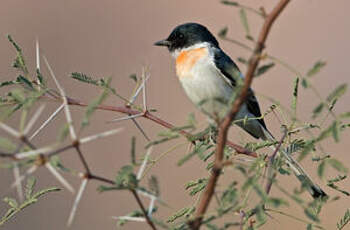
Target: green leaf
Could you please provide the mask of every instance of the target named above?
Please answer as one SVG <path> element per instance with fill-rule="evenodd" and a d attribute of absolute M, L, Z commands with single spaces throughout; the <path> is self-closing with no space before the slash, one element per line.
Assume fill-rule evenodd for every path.
<path fill-rule="evenodd" d="M 182 158 L 178 161 L 177 165 L 180 166 L 181 166 L 190 159 L 197 154 L 200 155 L 202 154 L 210 148 L 212 146 L 208 146 L 207 144 L 202 143 L 198 143 L 197 145 L 196 143 L 194 150 L 191 152 L 187 154 Z"/>
<path fill-rule="evenodd" d="M 345 112 L 341 114 L 338 116 L 341 118 L 350 118 L 350 112 Z"/>
<path fill-rule="evenodd" d="M 160 194 L 160 192 L 158 180 L 156 176 L 152 175 L 150 179 L 149 180 L 149 186 L 151 193 L 152 191 L 155 196 L 159 196 Z"/>
<path fill-rule="evenodd" d="M 269 63 L 258 67 L 255 73 L 254 77 L 257 77 L 265 73 L 271 69 L 271 68 L 275 66 L 275 63 Z"/>
<path fill-rule="evenodd" d="M 344 229 L 345 226 L 349 223 L 350 223 L 350 209 L 347 209 L 347 210 L 344 215 L 341 219 L 337 224 L 337 229 L 340 230 Z"/>
<path fill-rule="evenodd" d="M 259 225 L 264 224 L 267 220 L 265 212 L 263 209 L 264 208 L 260 205 L 255 208 L 257 220 L 259 224 Z"/>
<path fill-rule="evenodd" d="M 329 187 L 342 193 L 347 196 L 350 196 L 350 193 L 344 190 L 339 188 L 335 183 L 327 183 L 327 187 L 328 185 Z"/>
<path fill-rule="evenodd" d="M 36 183 L 36 179 L 34 177 L 30 177 L 27 179 L 27 183 L 25 189 L 25 195 L 26 199 L 30 199 L 32 196 L 33 190 Z"/>
<path fill-rule="evenodd" d="M 16 51 L 16 57 L 13 66 L 14 67 L 21 70 L 24 74 L 28 74 L 28 70 L 26 66 L 22 51 L 22 50 L 18 44 L 12 39 L 11 35 L 7 35 L 8 39 L 12 44 L 15 47 Z"/>
<path fill-rule="evenodd" d="M 283 205 L 287 206 L 289 205 L 288 202 L 280 198 L 274 197 L 269 197 L 267 203 L 268 204 L 272 205 L 273 207 L 277 208 Z"/>
<path fill-rule="evenodd" d="M 238 61 L 243 64 L 247 64 L 248 62 L 245 58 L 241 57 L 238 57 L 237 60 Z"/>
<path fill-rule="evenodd" d="M 37 69 L 36 72 L 36 76 L 38 80 L 40 85 L 45 86 L 46 86 L 46 83 L 44 78 L 41 73 L 39 69 Z"/>
<path fill-rule="evenodd" d="M 346 179 L 347 177 L 347 175 L 338 175 L 338 176 L 332 179 L 330 179 L 326 182 L 329 183 L 334 183 L 339 182 Z"/>
<path fill-rule="evenodd" d="M 301 84 L 305 89 L 309 87 L 309 84 L 307 79 L 306 78 L 302 78 Z"/>
<path fill-rule="evenodd" d="M 4 137 L 0 137 L 0 148 L 7 151 L 8 152 L 14 152 L 16 149 L 16 145 L 10 140 Z"/>
<path fill-rule="evenodd" d="M 208 182 L 208 179 L 204 178 L 202 178 L 195 181 L 191 181 L 186 184 L 185 187 L 186 190 L 191 189 L 190 193 L 188 193 L 192 196 L 196 195 L 199 192 L 205 189 L 206 186 Z"/>
<path fill-rule="evenodd" d="M 137 83 L 138 82 L 137 75 L 136 74 L 133 74 L 129 75 L 129 78 L 136 82 Z"/>
<path fill-rule="evenodd" d="M 55 155 L 50 157 L 50 164 L 54 167 L 65 172 L 71 172 L 72 170 L 64 166 L 59 156 L 60 155 Z"/>
<path fill-rule="evenodd" d="M 237 186 L 237 182 L 235 181 L 229 185 L 227 189 L 225 189 L 221 196 L 220 200 L 220 204 L 221 214 L 222 214 L 226 213 L 227 209 L 238 204 L 239 200 L 239 193 L 236 187 Z"/>
<path fill-rule="evenodd" d="M 319 177 L 322 179 L 324 176 L 325 169 L 326 163 L 325 159 L 324 161 L 321 162 L 318 166 L 317 172 Z"/>
<path fill-rule="evenodd" d="M 31 81 L 24 77 L 25 76 L 19 75 L 16 80 L 18 83 L 22 84 L 25 88 L 34 89 Z"/>
<path fill-rule="evenodd" d="M 63 142 L 69 134 L 69 126 L 67 123 L 63 125 L 60 129 L 59 133 L 58 138 L 57 138 L 59 142 Z"/>
<path fill-rule="evenodd" d="M 319 104 L 314 108 L 312 114 L 313 112 L 312 118 L 314 119 L 319 115 L 320 115 L 323 110 L 324 106 L 324 103 L 320 102 L 322 103 Z"/>
<path fill-rule="evenodd" d="M 170 223 L 174 222 L 177 219 L 186 215 L 189 215 L 195 211 L 195 208 L 193 207 L 187 207 L 183 208 L 168 218 L 167 222 Z"/>
<path fill-rule="evenodd" d="M 222 38 L 226 37 L 228 31 L 228 27 L 226 27 L 222 28 L 218 33 L 218 36 Z"/>
<path fill-rule="evenodd" d="M 38 192 L 36 192 L 33 196 L 34 199 L 38 199 L 39 197 L 51 192 L 61 191 L 60 190 L 62 189 L 55 187 L 51 187 L 49 188 L 43 189 Z"/>
<path fill-rule="evenodd" d="M 134 136 L 132 136 L 131 143 L 131 161 L 132 165 L 136 165 L 136 137 Z"/>
<path fill-rule="evenodd" d="M 123 166 L 119 171 L 117 176 L 115 180 L 116 186 L 120 189 L 134 189 L 136 188 L 138 184 L 138 179 L 137 181 L 136 176 L 133 172 L 134 168 L 130 165 L 125 165 L 127 166 Z"/>
<path fill-rule="evenodd" d="M 339 126 L 337 121 L 334 121 L 332 124 L 331 128 L 332 132 L 333 140 L 334 138 L 335 142 L 339 142 L 339 133 L 340 129 L 339 131 Z"/>
<path fill-rule="evenodd" d="M 327 138 L 328 137 L 333 134 L 334 130 L 333 132 L 334 126 L 336 124 L 333 124 L 337 122 L 335 120 L 330 126 L 323 130 L 315 140 L 316 141 L 318 142 L 323 140 Z"/>
<path fill-rule="evenodd" d="M 90 118 L 92 115 L 96 110 L 99 105 L 108 97 L 109 91 L 108 89 L 104 89 L 104 90 L 100 96 L 92 101 L 93 102 L 90 102 L 86 109 L 85 114 L 81 123 L 81 128 L 83 128 L 90 124 L 89 123 Z M 107 84 L 108 86 L 110 81 L 110 79 Z"/>
<path fill-rule="evenodd" d="M 241 8 L 240 11 L 240 19 L 243 26 L 245 30 L 247 38 L 250 37 L 251 37 L 250 34 L 249 24 L 248 21 L 245 9 L 243 8 Z"/>
<path fill-rule="evenodd" d="M 239 6 L 239 3 L 238 3 L 234 1 L 232 1 L 222 0 L 221 3 L 225 5 L 238 6 Z"/>
<path fill-rule="evenodd" d="M 290 145 L 288 146 L 287 147 L 285 150 L 288 154 L 292 154 L 301 150 L 305 148 L 305 141 L 301 139 L 294 139 Z"/>
<path fill-rule="evenodd" d="M 340 172 L 345 173 L 349 172 L 348 171 L 348 169 L 339 161 L 335 159 L 331 158 L 332 159 L 327 159 L 327 161 L 329 164 L 330 165 L 335 169 Z"/>
<path fill-rule="evenodd" d="M 0 85 L 0 87 L 11 85 L 18 83 L 15 81 L 4 81 L 6 82 L 1 82 Z"/>
<path fill-rule="evenodd" d="M 4 198 L 4 202 L 6 202 L 9 206 L 13 208 L 17 208 L 18 206 L 18 204 L 16 200 L 12 198 L 6 197 Z"/>
<path fill-rule="evenodd" d="M 299 78 L 296 78 L 294 81 L 294 85 L 293 89 L 294 87 L 293 93 L 292 102 L 291 106 L 293 112 L 294 110 L 294 117 L 296 114 L 297 100 L 298 96 L 298 92 Z"/>
<path fill-rule="evenodd" d="M 76 72 L 73 72 L 71 75 L 72 78 L 80 81 L 86 83 L 95 85 L 99 85 L 99 80 L 96 80 L 90 77 L 85 74 Z"/>
<path fill-rule="evenodd" d="M 327 100 L 330 104 L 331 103 L 335 100 L 339 99 L 342 95 L 344 95 L 347 89 L 347 84 L 342 84 L 338 86 L 328 95 Z"/>
<path fill-rule="evenodd" d="M 18 88 L 14 89 L 8 93 L 8 96 L 12 98 L 17 104 L 21 104 L 22 105 L 26 102 L 26 98 L 22 90 Z"/>
<path fill-rule="evenodd" d="M 39 197 L 49 192 L 61 190 L 57 188 L 50 188 L 44 189 L 38 192 L 33 195 L 33 190 L 35 183 L 35 179 L 31 177 L 27 180 L 27 183 L 25 191 L 26 199 L 23 203 L 19 205 L 14 199 L 10 198 L 5 198 L 4 201 L 8 203 L 11 207 L 6 213 L 0 220 L 0 226 L 1 226 L 15 215 L 15 214 L 29 206 L 37 202 Z"/>
<path fill-rule="evenodd" d="M 310 219 L 313 221 L 318 222 L 320 221 L 316 213 L 314 213 L 314 211 L 310 208 L 305 208 L 304 211 L 305 215 Z"/>
<path fill-rule="evenodd" d="M 309 77 L 313 76 L 318 73 L 321 69 L 323 67 L 327 64 L 325 63 L 327 62 L 319 61 L 317 62 L 316 62 L 312 68 L 307 72 L 307 76 Z"/>
<path fill-rule="evenodd" d="M 146 149 L 154 145 L 156 145 L 161 144 L 166 142 L 180 137 L 180 135 L 176 134 L 172 134 L 171 136 L 167 137 L 157 140 L 149 142 L 145 147 Z"/>
<path fill-rule="evenodd" d="M 313 230 L 313 225 L 312 224 L 308 224 L 306 229 L 309 230 Z"/>

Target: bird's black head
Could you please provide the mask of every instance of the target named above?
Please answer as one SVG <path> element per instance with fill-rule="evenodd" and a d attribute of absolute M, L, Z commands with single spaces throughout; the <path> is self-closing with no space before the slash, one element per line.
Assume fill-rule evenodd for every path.
<path fill-rule="evenodd" d="M 218 47 L 218 42 L 215 37 L 211 34 L 207 28 L 197 23 L 187 23 L 178 26 L 173 30 L 167 39 L 156 42 L 155 45 L 160 46 L 164 46 L 168 47 L 169 51 L 172 52 L 178 49 L 186 48 L 199 43 L 206 42 Z"/>

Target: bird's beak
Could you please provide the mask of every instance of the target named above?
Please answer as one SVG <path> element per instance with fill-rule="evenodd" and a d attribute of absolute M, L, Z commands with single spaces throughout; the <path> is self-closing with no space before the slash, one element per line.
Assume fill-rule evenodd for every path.
<path fill-rule="evenodd" d="M 155 46 L 164 46 L 169 47 L 171 45 L 170 41 L 169 41 L 165 39 L 164 40 L 160 40 L 160 41 L 154 43 Z"/>

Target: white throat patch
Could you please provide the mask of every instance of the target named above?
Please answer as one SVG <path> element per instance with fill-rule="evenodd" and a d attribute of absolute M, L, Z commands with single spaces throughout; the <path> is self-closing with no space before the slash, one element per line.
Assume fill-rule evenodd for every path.
<path fill-rule="evenodd" d="M 176 59 L 177 59 L 177 58 L 181 52 L 186 51 L 193 50 L 191 49 L 203 48 L 207 47 L 208 48 L 211 46 L 210 43 L 206 42 L 201 42 L 203 43 L 198 43 L 188 47 L 184 48 L 180 48 L 175 50 L 171 52 L 171 56 Z"/>

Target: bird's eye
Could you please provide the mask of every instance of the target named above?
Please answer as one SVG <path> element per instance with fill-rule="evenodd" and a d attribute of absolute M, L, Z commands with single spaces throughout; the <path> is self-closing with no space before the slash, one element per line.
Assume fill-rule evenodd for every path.
<path fill-rule="evenodd" d="M 184 38 L 184 34 L 180 33 L 179 32 L 178 37 L 179 39 L 183 39 Z"/>

